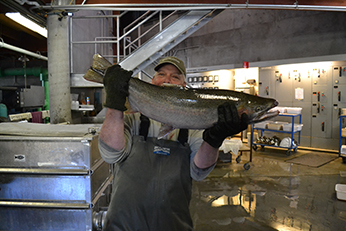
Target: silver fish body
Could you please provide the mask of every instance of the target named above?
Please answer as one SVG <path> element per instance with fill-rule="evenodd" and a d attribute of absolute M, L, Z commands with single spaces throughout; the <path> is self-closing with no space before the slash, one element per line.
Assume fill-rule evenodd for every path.
<path fill-rule="evenodd" d="M 247 113 L 251 123 L 259 122 L 273 117 L 278 115 L 279 111 L 267 112 L 272 108 L 278 105 L 278 102 L 274 99 L 255 96 L 240 92 L 230 90 L 202 89 L 195 89 L 179 87 L 156 86 L 132 77 L 129 82 L 129 95 L 128 99 L 132 112 L 140 112 L 150 118 L 165 124 L 174 128 L 203 129 L 210 127 L 217 122 L 218 118 L 217 108 L 223 103 L 228 102 L 236 105 L 239 116 L 243 113 Z M 91 67 L 83 77 L 87 80 L 100 83 L 103 83 L 103 76 L 107 68 L 112 64 L 96 53 L 93 57 L 93 63 Z"/>
<path fill-rule="evenodd" d="M 236 105 L 239 115 L 243 113 L 247 113 L 250 123 L 254 123 L 277 116 L 279 112 L 267 112 L 272 108 L 278 105 L 278 102 L 274 99 L 255 96 L 240 92 L 228 90 L 200 89 L 196 89 L 177 87 L 156 86 L 145 82 L 138 79 L 132 78 L 129 83 L 129 103 L 132 110 L 140 112 L 148 117 L 176 128 L 203 129 L 210 127 L 217 122 L 218 118 L 217 108 L 223 103 L 228 102 Z"/>

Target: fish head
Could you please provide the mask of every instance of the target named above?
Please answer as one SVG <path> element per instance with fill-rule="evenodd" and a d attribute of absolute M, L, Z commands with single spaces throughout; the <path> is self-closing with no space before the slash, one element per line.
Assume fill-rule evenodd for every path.
<path fill-rule="evenodd" d="M 240 108 L 239 112 L 241 113 L 245 113 L 247 114 L 249 119 L 249 123 L 257 123 L 274 117 L 278 115 L 280 111 L 274 110 L 269 110 L 275 107 L 279 104 L 275 99 L 249 95 L 247 99 L 243 101 L 243 105 Z"/>

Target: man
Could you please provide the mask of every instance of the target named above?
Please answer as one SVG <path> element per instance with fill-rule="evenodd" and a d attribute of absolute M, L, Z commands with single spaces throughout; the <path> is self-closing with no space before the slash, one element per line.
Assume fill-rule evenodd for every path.
<path fill-rule="evenodd" d="M 192 230 L 193 226 L 189 211 L 189 204 L 191 196 L 192 179 L 199 181 L 204 179 L 213 169 L 218 158 L 218 149 L 226 137 L 236 134 L 248 127 L 248 117 L 244 113 L 240 119 L 234 105 L 227 104 L 220 106 L 218 110 L 219 116 L 218 122 L 215 126 L 204 131 L 198 130 L 175 129 L 163 139 L 157 139 L 161 123 L 149 119 L 138 113 L 124 116 L 125 100 L 128 93 L 128 82 L 133 72 L 124 70 L 117 64 L 107 69 L 104 80 L 106 94 L 106 104 L 107 110 L 106 117 L 99 136 L 99 148 L 103 159 L 109 163 L 115 163 L 113 189 L 111 201 L 108 209 L 104 226 L 104 230 L 151 230 L 164 231 L 175 230 Z M 153 85 L 173 84 L 185 86 L 186 69 L 183 62 L 175 57 L 166 57 L 154 68 L 156 72 L 152 80 Z"/>

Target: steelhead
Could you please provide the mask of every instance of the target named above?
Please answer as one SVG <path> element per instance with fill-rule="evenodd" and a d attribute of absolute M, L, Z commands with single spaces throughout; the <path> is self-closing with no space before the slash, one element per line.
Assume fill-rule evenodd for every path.
<path fill-rule="evenodd" d="M 279 104 L 275 99 L 256 96 L 240 92 L 230 90 L 210 89 L 198 89 L 179 87 L 157 86 L 132 77 L 129 82 L 129 95 L 128 99 L 132 112 L 139 112 L 152 119 L 173 127 L 174 128 L 201 129 L 205 129 L 212 126 L 217 122 L 218 118 L 217 108 L 223 103 L 228 102 L 236 105 L 239 115 L 246 112 L 251 123 L 256 123 L 273 117 L 278 115 L 279 111 L 267 112 Z M 94 61 L 93 65 L 86 74 L 84 78 L 91 81 L 102 83 L 103 79 L 102 75 L 107 68 L 112 64 L 106 64 L 102 61 L 102 69 L 100 69 L 100 62 L 98 59 L 104 59 L 98 55 L 94 55 Z"/>

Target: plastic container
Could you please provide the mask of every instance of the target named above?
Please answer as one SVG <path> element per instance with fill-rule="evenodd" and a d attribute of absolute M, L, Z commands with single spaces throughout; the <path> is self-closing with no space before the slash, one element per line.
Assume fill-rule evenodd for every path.
<path fill-rule="evenodd" d="M 282 130 L 282 124 L 269 123 L 268 125 L 268 129 L 273 130 Z"/>
<path fill-rule="evenodd" d="M 283 124 L 282 127 L 283 125 L 283 130 L 286 131 L 291 131 L 292 127 L 292 123 L 287 123 L 289 124 Z M 300 131 L 302 130 L 303 124 L 295 124 L 294 127 L 293 132 Z"/>
<path fill-rule="evenodd" d="M 267 129 L 274 130 L 283 130 L 283 125 L 285 125 L 288 123 L 286 122 L 282 122 L 276 121 L 278 122 L 272 122 L 268 123 L 267 127 L 269 128 Z"/>
<path fill-rule="evenodd" d="M 286 111 L 286 107 L 282 107 L 278 106 L 276 107 L 275 107 L 269 110 L 269 112 L 272 112 L 279 111 L 279 113 L 285 113 Z"/>
<path fill-rule="evenodd" d="M 291 114 L 301 114 L 302 108 L 298 107 L 286 107 L 286 113 Z"/>
<path fill-rule="evenodd" d="M 343 156 L 346 156 L 346 145 L 342 145 L 341 148 L 340 154 Z"/>
<path fill-rule="evenodd" d="M 337 197 L 337 199 L 342 200 L 346 200 L 346 185 L 344 184 L 336 184 L 335 188 Z"/>
<path fill-rule="evenodd" d="M 341 111 L 342 109 L 342 115 L 346 115 L 346 108 L 342 108 Z"/>
<path fill-rule="evenodd" d="M 267 128 L 267 124 L 269 123 L 266 122 L 258 122 L 260 123 L 255 123 L 254 126 L 254 128 L 258 128 L 265 129 Z"/>
<path fill-rule="evenodd" d="M 346 137 L 346 128 L 342 128 L 342 136 L 345 137 Z"/>
<path fill-rule="evenodd" d="M 71 104 L 71 109 L 74 110 L 79 110 L 79 101 L 72 101 Z"/>

